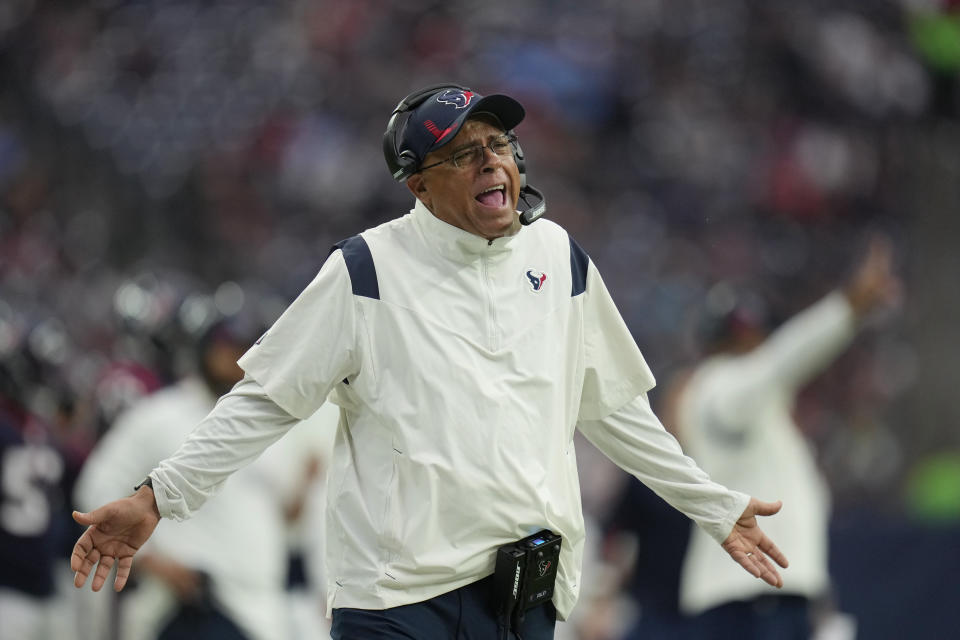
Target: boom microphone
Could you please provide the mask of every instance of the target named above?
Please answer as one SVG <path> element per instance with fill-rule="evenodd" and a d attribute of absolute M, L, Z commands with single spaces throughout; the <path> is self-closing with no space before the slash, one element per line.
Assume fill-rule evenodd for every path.
<path fill-rule="evenodd" d="M 526 185 L 520 189 L 519 199 L 520 221 L 523 225 L 528 225 L 534 222 L 545 213 L 546 209 L 545 199 L 542 193 L 537 189 L 529 185 Z"/>

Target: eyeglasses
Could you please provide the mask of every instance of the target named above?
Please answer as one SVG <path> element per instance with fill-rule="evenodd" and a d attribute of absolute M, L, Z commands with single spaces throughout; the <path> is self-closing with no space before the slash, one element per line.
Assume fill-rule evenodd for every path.
<path fill-rule="evenodd" d="M 481 163 L 485 155 L 484 151 L 487 147 L 495 154 L 499 156 L 508 156 L 513 154 L 513 146 L 517 141 L 517 137 L 512 134 L 506 134 L 493 138 L 487 145 L 476 144 L 457 151 L 444 160 L 422 167 L 417 171 L 422 171 L 450 162 L 458 169 L 463 169 L 477 166 Z"/>

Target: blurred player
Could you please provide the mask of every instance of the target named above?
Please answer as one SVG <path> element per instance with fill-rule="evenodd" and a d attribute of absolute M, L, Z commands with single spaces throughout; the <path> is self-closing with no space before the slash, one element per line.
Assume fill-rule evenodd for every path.
<path fill-rule="evenodd" d="M 758 581 L 744 580 L 727 566 L 726 554 L 717 553 L 710 540 L 693 530 L 684 562 L 679 603 L 687 615 L 698 615 L 695 638 L 806 640 L 810 635 L 810 602 L 825 595 L 828 588 L 827 557 L 828 491 L 808 445 L 791 414 L 796 396 L 803 385 L 829 365 L 850 344 L 868 312 L 897 301 L 901 284 L 892 271 L 892 249 L 885 239 L 873 238 L 848 283 L 768 334 L 762 308 L 719 288 L 709 295 L 712 332 L 709 356 L 694 369 L 677 400 L 677 426 L 686 450 L 717 481 L 746 492 L 769 491 L 782 497 L 787 506 L 768 528 L 789 552 L 792 561 L 781 590 L 770 589 Z"/>
<path fill-rule="evenodd" d="M 0 361 L 0 640 L 46 640 L 50 637 L 51 605 L 55 590 L 55 567 L 62 555 L 64 503 L 62 488 L 66 463 L 46 426 L 22 406 L 22 386 L 5 362 Z"/>
<path fill-rule="evenodd" d="M 288 503 L 287 496 L 306 497 L 298 485 L 306 476 L 306 469 L 316 448 L 305 439 L 292 437 L 289 442 L 270 450 L 255 463 L 237 473 L 203 513 L 181 525 L 160 531 L 144 550 L 142 561 L 138 563 L 137 588 L 122 600 L 119 636 L 125 640 L 186 640 L 194 637 L 215 640 L 289 640 L 286 591 L 288 513 L 300 513 L 299 505 Z M 229 320 L 217 322 L 206 331 L 197 348 L 199 372 L 147 397 L 120 416 L 91 454 L 78 482 L 76 497 L 81 505 L 91 505 L 131 490 L 130 481 L 143 475 L 173 450 L 242 374 L 235 361 L 256 337 Z"/>

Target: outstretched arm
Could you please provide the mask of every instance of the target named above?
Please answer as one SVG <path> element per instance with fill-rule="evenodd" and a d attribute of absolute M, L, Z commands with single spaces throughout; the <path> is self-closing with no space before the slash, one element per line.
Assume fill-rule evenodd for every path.
<path fill-rule="evenodd" d="M 780 588 L 783 584 L 782 578 L 771 560 L 784 569 L 788 566 L 787 558 L 759 527 L 756 516 L 767 516 L 776 514 L 781 509 L 782 503 L 778 501 L 774 503 L 763 502 L 752 496 L 748 506 L 735 524 L 730 534 L 722 544 L 723 549 L 748 572 L 775 587 Z"/>
<path fill-rule="evenodd" d="M 685 456 L 675 438 L 666 431 L 650 407 L 645 395 L 641 395 L 615 413 L 596 421 L 580 421 L 580 431 L 600 450 L 619 466 L 636 477 L 671 505 L 692 519 L 713 538 L 748 572 L 776 587 L 782 586 L 782 579 L 770 559 L 782 567 L 787 567 L 787 559 L 758 526 L 756 516 L 772 515 L 780 511 L 781 503 L 768 503 L 728 489 L 714 482 L 689 457 Z"/>
<path fill-rule="evenodd" d="M 100 591 L 115 562 L 118 568 L 114 586 L 115 591 L 122 591 L 129 577 L 134 555 L 148 539 L 161 519 L 152 489 L 144 485 L 132 496 L 111 502 L 89 513 L 72 512 L 75 521 L 88 527 L 75 544 L 71 558 L 71 569 L 76 572 L 74 585 L 78 588 L 83 587 L 92 569 L 96 567 L 92 584 L 92 591 Z"/>

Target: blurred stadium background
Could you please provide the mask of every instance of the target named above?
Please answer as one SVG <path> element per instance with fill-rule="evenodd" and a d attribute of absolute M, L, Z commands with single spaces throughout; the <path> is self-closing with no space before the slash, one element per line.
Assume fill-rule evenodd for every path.
<path fill-rule="evenodd" d="M 334 242 L 408 210 L 410 193 L 390 180 L 379 147 L 387 117 L 399 98 L 422 85 L 447 80 L 518 97 L 529 113 L 519 130 L 533 182 L 548 196 L 549 216 L 570 230 L 595 261 L 660 381 L 697 357 L 694 319 L 705 292 L 720 278 L 745 283 L 762 291 L 781 320 L 812 302 L 840 280 L 870 231 L 892 237 L 907 290 L 903 308 L 880 329 L 868 333 L 821 379 L 804 392 L 798 413 L 834 491 L 833 565 L 840 608 L 856 616 L 862 638 L 950 637 L 960 625 L 954 601 L 960 560 L 960 406 L 956 401 L 960 289 L 960 3 L 953 0 L 758 0 L 436 1 L 96 0 L 4 0 L 0 5 L 0 358 L 31 413 L 51 428 L 67 458 L 67 482 L 120 409 L 182 374 L 182 348 L 203 307 L 188 304 L 199 295 L 226 314 L 244 309 L 269 323 L 312 277 Z M 582 460 L 586 511 L 599 519 L 621 476 L 586 451 Z M 67 497 L 61 506 L 63 562 L 73 537 Z"/>

